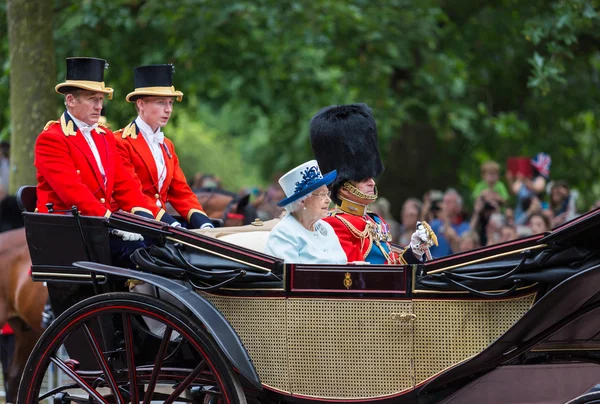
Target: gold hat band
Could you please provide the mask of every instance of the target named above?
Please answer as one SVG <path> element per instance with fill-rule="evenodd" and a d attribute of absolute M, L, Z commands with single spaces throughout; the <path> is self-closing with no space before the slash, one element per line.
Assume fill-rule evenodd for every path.
<path fill-rule="evenodd" d="M 110 87 L 106 87 L 104 82 L 100 82 L 84 80 L 66 80 L 65 82 L 60 84 L 56 85 L 55 90 L 59 93 L 63 94 L 63 92 L 59 91 L 61 88 L 68 87 L 73 87 L 82 89 L 94 92 L 100 92 L 108 95 L 108 99 L 112 99 L 113 94 L 114 90 Z"/>
<path fill-rule="evenodd" d="M 126 96 L 126 102 L 133 102 L 132 97 L 137 96 L 161 96 L 176 97 L 177 101 L 181 102 L 184 94 L 180 91 L 175 90 L 174 86 L 169 87 L 161 86 L 157 86 L 153 87 L 143 87 L 137 88 Z"/>

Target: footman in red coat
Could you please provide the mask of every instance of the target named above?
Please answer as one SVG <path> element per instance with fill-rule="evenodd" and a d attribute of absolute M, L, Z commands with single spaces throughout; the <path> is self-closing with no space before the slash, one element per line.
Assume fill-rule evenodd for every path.
<path fill-rule="evenodd" d="M 125 168 L 117 150 L 116 142 L 113 134 L 106 126 L 98 124 L 105 96 L 112 98 L 113 90 L 105 85 L 103 80 L 104 70 L 107 65 L 105 60 L 93 58 L 68 58 L 66 81 L 56 86 L 56 91 L 64 95 L 66 110 L 57 121 L 48 122 L 36 140 L 35 151 L 35 166 L 37 170 L 37 212 L 48 213 L 48 205 L 55 212 L 69 211 L 74 205 L 82 215 L 97 216 L 109 216 L 113 210 L 110 203 L 112 199 L 119 202 L 120 207 L 124 210 L 150 218 L 160 214 L 160 208 L 147 202 L 137 182 Z M 126 240 L 141 240 L 141 236 L 116 230 L 116 234 Z"/>
<path fill-rule="evenodd" d="M 126 100 L 135 104 L 139 116 L 128 125 L 115 133 L 118 148 L 126 170 L 138 181 L 148 203 L 164 209 L 168 201 L 191 228 L 200 228 L 213 227 L 197 198 L 187 183 L 172 142 L 164 136 L 162 129 L 168 122 L 173 110 L 174 99 L 181 101 L 184 94 L 174 89 L 172 82 L 174 68 L 172 64 L 142 66 L 134 68 L 134 80 L 135 90 L 126 96 Z M 175 226 L 181 224 L 163 210 L 157 215 L 157 219 Z"/>

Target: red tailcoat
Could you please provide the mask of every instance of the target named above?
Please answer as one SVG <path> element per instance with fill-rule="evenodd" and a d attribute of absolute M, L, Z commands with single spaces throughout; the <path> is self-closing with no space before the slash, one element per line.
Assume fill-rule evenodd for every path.
<path fill-rule="evenodd" d="M 194 227 L 199 227 L 203 223 L 210 222 L 196 196 L 191 189 L 180 166 L 179 161 L 172 142 L 168 139 L 164 138 L 164 144 L 161 148 L 166 167 L 166 174 L 164 182 L 159 190 L 159 173 L 152 152 L 143 135 L 134 121 L 125 128 L 115 132 L 115 139 L 126 170 L 133 176 L 138 178 L 147 203 L 156 205 L 157 199 L 164 209 L 168 201 L 178 213 Z M 161 215 L 156 218 L 161 220 Z"/>
<path fill-rule="evenodd" d="M 108 216 L 112 210 L 110 205 L 111 199 L 118 201 L 123 210 L 134 212 L 145 212 L 149 216 L 156 216 L 160 210 L 155 204 L 148 204 L 137 183 L 125 169 L 118 153 L 113 133 L 105 126 L 98 126 L 93 132 L 101 135 L 97 147 L 106 174 L 106 183 L 103 178 L 91 149 L 83 135 L 66 111 L 58 121 L 50 121 L 37 138 L 35 148 L 35 164 L 37 171 L 37 210 L 42 213 L 48 213 L 46 203 L 53 203 L 54 210 L 69 210 L 75 205 L 83 216 Z"/>

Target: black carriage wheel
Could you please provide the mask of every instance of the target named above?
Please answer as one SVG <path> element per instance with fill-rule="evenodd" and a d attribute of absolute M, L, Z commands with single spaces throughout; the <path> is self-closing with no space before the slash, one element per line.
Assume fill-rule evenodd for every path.
<path fill-rule="evenodd" d="M 25 404 L 36 404 L 74 388 L 83 393 L 90 403 L 148 403 L 152 400 L 162 400 L 166 403 L 171 403 L 191 388 L 208 392 L 200 400 L 209 399 L 218 403 L 245 404 L 246 400 L 238 377 L 210 335 L 183 312 L 171 304 L 149 296 L 132 293 L 107 293 L 83 300 L 66 311 L 53 322 L 37 343 L 28 361 L 20 383 L 17 402 Z M 76 339 L 76 345 L 85 346 L 87 361 L 94 363 L 94 371 L 78 371 L 78 357 L 71 357 L 65 361 L 58 353 L 60 347 L 70 338 Z M 68 378 L 68 383 L 53 389 L 51 396 L 41 391 L 42 383 L 51 362 Z M 148 333 L 140 324 L 144 322 L 141 317 L 155 319 L 165 327 L 164 334 L 160 336 Z M 168 392 L 154 392 L 158 381 L 171 384 Z M 181 362 L 174 362 L 174 354 L 184 355 L 188 366 L 178 367 Z M 107 345 L 102 342 L 109 338 L 120 341 L 120 345 L 104 349 Z M 147 344 L 153 344 L 152 349 L 136 346 L 136 341 L 142 339 Z M 106 327 L 101 324 L 110 324 L 109 330 L 118 330 L 106 337 Z M 152 358 L 150 364 L 139 358 Z"/>

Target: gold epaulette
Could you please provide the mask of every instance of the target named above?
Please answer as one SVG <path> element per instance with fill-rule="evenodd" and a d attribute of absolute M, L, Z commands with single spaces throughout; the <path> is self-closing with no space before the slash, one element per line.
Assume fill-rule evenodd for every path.
<path fill-rule="evenodd" d="M 46 131 L 50 126 L 54 124 L 59 123 L 59 121 L 53 120 L 49 121 L 47 123 L 44 127 L 43 131 Z"/>
<path fill-rule="evenodd" d="M 109 126 L 103 123 L 98 123 L 98 126 L 106 129 L 110 129 Z"/>
<path fill-rule="evenodd" d="M 133 139 L 137 139 L 137 133 L 136 126 L 134 122 L 132 122 L 128 125 L 123 129 L 122 128 L 122 133 L 121 137 L 124 139 L 128 137 L 130 137 Z"/>

